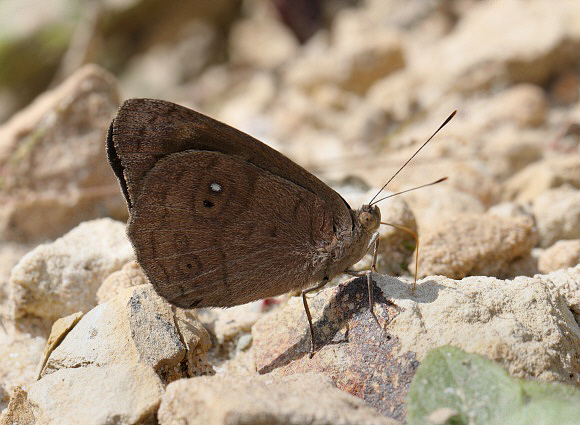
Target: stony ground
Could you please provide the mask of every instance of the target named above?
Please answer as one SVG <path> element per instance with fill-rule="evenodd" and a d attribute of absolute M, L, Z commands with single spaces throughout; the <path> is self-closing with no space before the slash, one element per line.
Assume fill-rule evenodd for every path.
<path fill-rule="evenodd" d="M 61 0 L 51 13 L 31 6 L 0 35 L 12 49 L 9 80 L 0 72 L 1 115 L 7 120 L 0 126 L 0 401 L 1 424 L 22 423 L 152 423 L 393 424 L 407 421 L 407 398 L 415 372 L 431 349 L 449 344 L 498 362 L 513 376 L 580 387 L 580 61 L 580 3 L 539 1 L 412 1 L 392 0 L 296 2 L 259 0 L 200 2 L 104 2 L 72 12 L 70 1 Z M 123 98 L 154 97 L 186 105 L 249 133 L 292 158 L 338 190 L 353 207 L 368 201 L 455 108 L 460 112 L 389 185 L 388 191 L 401 191 L 448 176 L 445 182 L 381 202 L 382 220 L 416 229 L 420 240 L 416 289 L 412 291 L 416 257 L 415 240 L 404 231 L 382 227 L 378 272 L 375 276 L 375 310 L 385 333 L 369 315 L 366 283 L 363 278 L 330 285 L 310 298 L 316 336 L 315 355 L 310 359 L 308 327 L 300 298 L 289 295 L 228 309 L 180 310 L 158 297 L 135 261 L 133 250 L 125 235 L 126 206 L 105 156 L 105 133 Z M 38 63 L 27 63 L 17 48 L 37 39 L 43 48 L 49 26 L 67 36 L 60 50 L 37 53 Z M 11 1 L 0 7 L 0 19 L 10 21 Z M 357 265 L 368 269 L 369 258 Z"/>

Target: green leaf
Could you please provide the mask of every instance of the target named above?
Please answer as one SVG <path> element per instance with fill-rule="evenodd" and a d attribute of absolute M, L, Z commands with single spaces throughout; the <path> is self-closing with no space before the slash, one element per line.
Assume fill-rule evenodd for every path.
<path fill-rule="evenodd" d="M 580 390 L 563 384 L 529 381 L 513 378 L 500 366 L 482 356 L 466 353 L 457 348 L 446 346 L 431 351 L 420 366 L 412 384 L 409 397 L 407 422 L 411 425 L 435 424 L 439 425 L 546 424 L 578 424 L 580 416 Z"/>

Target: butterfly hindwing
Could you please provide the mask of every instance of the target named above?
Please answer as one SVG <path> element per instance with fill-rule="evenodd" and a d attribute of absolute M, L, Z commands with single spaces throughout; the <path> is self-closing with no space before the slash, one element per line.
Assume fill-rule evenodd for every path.
<path fill-rule="evenodd" d="M 200 151 L 187 151 L 170 155 L 158 161 L 144 177 L 141 192 L 136 195 L 129 222 L 128 232 L 136 251 L 139 262 L 158 292 L 174 304 L 182 307 L 229 306 L 283 293 L 301 286 L 311 284 L 322 277 L 323 259 L 317 257 L 321 246 L 330 243 L 333 235 L 333 217 L 323 200 L 307 190 L 235 157 L 216 152 Z"/>

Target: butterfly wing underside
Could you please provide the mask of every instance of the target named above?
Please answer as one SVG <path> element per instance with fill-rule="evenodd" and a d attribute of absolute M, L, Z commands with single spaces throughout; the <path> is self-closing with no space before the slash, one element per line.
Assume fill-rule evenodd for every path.
<path fill-rule="evenodd" d="M 161 159 L 168 155 L 189 150 L 201 150 L 217 152 L 238 158 L 282 178 L 315 194 L 333 211 L 335 228 L 341 231 L 350 231 L 352 224 L 349 206 L 341 196 L 312 174 L 285 156 L 256 139 L 232 127 L 185 107 L 161 100 L 151 99 L 128 99 L 121 107 L 111 125 L 107 137 L 107 151 L 110 164 L 118 178 L 130 210 L 137 195 L 141 193 L 144 175 Z"/>
<path fill-rule="evenodd" d="M 324 258 L 320 254 L 320 248 L 333 238 L 333 216 L 324 201 L 310 191 L 236 157 L 216 152 L 190 150 L 169 155 L 159 161 L 145 174 L 139 193 L 135 193 L 128 230 L 139 261 L 158 293 L 180 307 L 230 306 L 280 294 L 309 285 L 322 278 Z"/>

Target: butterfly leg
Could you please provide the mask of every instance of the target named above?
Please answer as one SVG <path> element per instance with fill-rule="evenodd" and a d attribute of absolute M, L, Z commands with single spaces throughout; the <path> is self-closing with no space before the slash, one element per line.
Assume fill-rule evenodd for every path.
<path fill-rule="evenodd" d="M 348 270 L 344 273 L 354 276 L 366 276 L 368 289 L 369 306 L 369 310 L 373 318 L 379 327 L 382 328 L 374 311 L 374 284 L 372 278 L 372 272 L 377 272 L 377 266 L 378 251 L 379 243 L 378 232 L 373 235 L 373 237 L 369 246 L 374 245 L 373 252 L 373 258 L 370 270 L 362 271 L 354 271 Z"/>
<path fill-rule="evenodd" d="M 310 292 L 315 291 L 325 286 L 328 282 L 328 277 L 325 277 L 321 283 L 316 286 L 302 291 L 302 296 L 304 307 L 307 317 L 309 325 L 311 338 L 310 345 L 310 349 L 309 358 L 312 358 L 314 354 L 314 331 L 313 327 L 312 318 L 307 302 L 306 298 L 306 294 Z"/>

